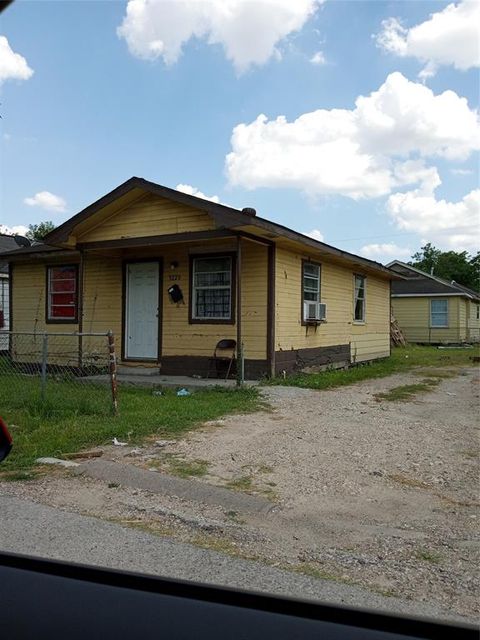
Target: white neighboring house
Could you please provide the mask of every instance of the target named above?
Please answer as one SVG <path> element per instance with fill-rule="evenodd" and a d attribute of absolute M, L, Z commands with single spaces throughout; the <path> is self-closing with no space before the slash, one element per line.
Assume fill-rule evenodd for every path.
<path fill-rule="evenodd" d="M 1 255 L 2 253 L 14 250 L 28 243 L 27 239 L 21 236 L 12 236 L 0 233 L 0 351 L 8 350 L 8 343 L 9 345 L 8 335 L 1 335 L 1 331 L 7 331 L 10 329 L 9 300 L 9 276 L 8 263 L 2 262 Z"/>

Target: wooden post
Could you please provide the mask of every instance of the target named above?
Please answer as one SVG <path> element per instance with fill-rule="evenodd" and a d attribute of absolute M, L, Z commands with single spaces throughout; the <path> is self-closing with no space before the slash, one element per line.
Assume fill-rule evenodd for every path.
<path fill-rule="evenodd" d="M 236 273 L 236 292 L 237 296 L 236 313 L 236 320 L 237 330 L 236 334 L 237 352 L 237 377 L 236 375 L 237 386 L 241 386 L 243 382 L 243 363 L 244 357 L 242 339 L 242 309 L 241 298 L 242 294 L 241 283 L 242 259 L 242 239 L 238 234 L 237 239 Z"/>
<path fill-rule="evenodd" d="M 267 321 L 266 340 L 267 338 L 266 350 L 268 366 L 268 373 L 270 377 L 274 377 L 276 373 L 275 356 L 275 324 L 276 320 L 275 307 L 275 274 L 276 248 L 275 244 L 270 244 L 267 249 L 268 253 L 267 262 Z"/>
<path fill-rule="evenodd" d="M 48 334 L 44 332 L 42 343 L 42 351 L 41 374 L 41 399 L 42 403 L 45 402 L 46 395 L 47 373 L 48 346 Z"/>
<path fill-rule="evenodd" d="M 109 330 L 107 336 L 108 334 L 109 358 L 109 369 L 111 386 L 112 400 L 112 405 L 113 413 L 116 417 L 118 414 L 118 399 L 117 376 L 117 369 L 115 349 L 114 335 L 112 331 L 113 330 Z"/>
<path fill-rule="evenodd" d="M 84 254 L 83 250 L 80 250 L 80 259 L 78 271 L 78 280 L 77 284 L 78 290 L 77 294 L 78 298 L 77 312 L 78 316 L 78 366 L 81 371 L 83 365 L 83 304 L 84 284 L 83 286 L 84 278 Z"/>

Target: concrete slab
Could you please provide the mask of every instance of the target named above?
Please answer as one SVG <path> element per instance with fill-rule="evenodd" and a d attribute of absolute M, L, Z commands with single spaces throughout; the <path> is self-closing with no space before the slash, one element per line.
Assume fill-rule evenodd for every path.
<path fill-rule="evenodd" d="M 84 474 L 97 479 L 113 482 L 126 486 L 166 495 L 172 495 L 192 501 L 222 507 L 228 510 L 250 513 L 265 514 L 272 510 L 274 506 L 271 502 L 264 498 L 230 490 L 194 480 L 175 477 L 154 471 L 148 471 L 135 466 L 102 459 L 93 459 L 81 464 L 73 471 L 77 474 Z"/>
<path fill-rule="evenodd" d="M 65 460 L 52 457 L 42 457 L 37 459 L 36 458 L 36 463 L 41 464 L 45 464 L 62 466 L 68 468 L 72 468 L 80 466 L 79 463 L 68 460 Z"/>
<path fill-rule="evenodd" d="M 219 386 L 223 388 L 236 388 L 236 380 L 230 379 L 229 380 L 210 378 L 194 378 L 187 376 L 146 375 L 125 373 L 118 373 L 117 380 L 119 385 L 141 386 L 147 388 L 174 388 L 172 389 L 186 388 L 191 391 Z M 102 384 L 110 384 L 110 377 L 107 375 L 96 375 L 79 378 L 80 382 L 92 382 Z M 245 381 L 244 384 L 248 386 L 253 386 L 260 383 L 257 381 Z"/>

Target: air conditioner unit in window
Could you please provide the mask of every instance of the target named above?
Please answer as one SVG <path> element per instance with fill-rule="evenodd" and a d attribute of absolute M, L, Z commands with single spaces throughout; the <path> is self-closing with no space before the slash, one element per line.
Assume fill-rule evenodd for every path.
<path fill-rule="evenodd" d="M 317 321 L 318 322 L 326 319 L 327 308 L 325 303 L 309 302 L 308 301 L 304 303 L 304 318 L 306 322 L 313 322 Z"/>

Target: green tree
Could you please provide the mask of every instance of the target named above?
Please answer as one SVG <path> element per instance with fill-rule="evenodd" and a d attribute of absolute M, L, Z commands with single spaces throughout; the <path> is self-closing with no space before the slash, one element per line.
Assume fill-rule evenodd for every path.
<path fill-rule="evenodd" d="M 480 253 L 473 257 L 469 255 L 467 251 L 460 252 L 450 251 L 443 252 L 435 248 L 431 243 L 427 243 L 422 249 L 413 255 L 410 264 L 427 273 L 431 273 L 439 277 L 449 281 L 453 280 L 459 284 L 468 287 L 477 291 L 480 290 Z"/>
<path fill-rule="evenodd" d="M 26 236 L 29 240 L 34 241 L 41 242 L 47 234 L 55 229 L 55 226 L 52 221 L 44 221 L 37 224 L 30 224 L 28 232 L 27 231 Z"/>
<path fill-rule="evenodd" d="M 430 274 L 435 272 L 438 262 L 438 260 L 442 252 L 434 247 L 433 247 L 431 243 L 427 243 L 421 250 L 415 253 L 412 257 L 410 264 L 423 271 Z"/>

